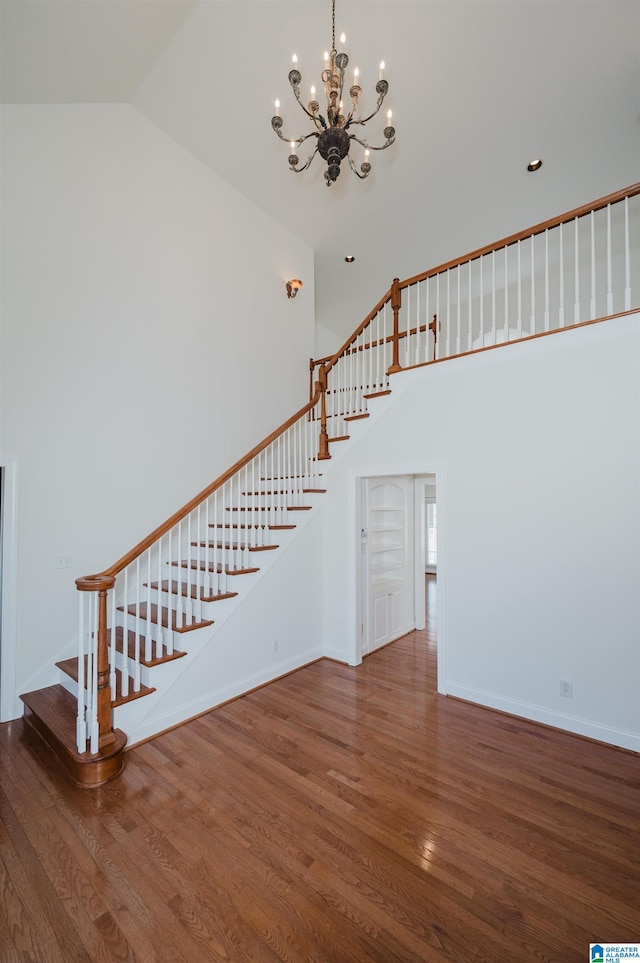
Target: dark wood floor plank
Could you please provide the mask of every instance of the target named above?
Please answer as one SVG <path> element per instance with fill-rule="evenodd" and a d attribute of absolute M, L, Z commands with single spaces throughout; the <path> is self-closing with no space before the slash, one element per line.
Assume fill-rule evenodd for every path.
<path fill-rule="evenodd" d="M 435 618 L 429 609 L 426 627 L 371 655 L 357 668 L 323 660 L 128 752 L 124 775 L 95 793 L 72 789 L 38 747 L 28 748 L 19 722 L 0 727 L 0 941 L 0 963 L 66 963 L 122 960 L 131 963 L 422 963 L 584 963 L 590 940 L 640 940 L 640 764 L 637 756 L 436 694 Z M 435 581 L 427 580 L 429 605 L 435 602 Z"/>

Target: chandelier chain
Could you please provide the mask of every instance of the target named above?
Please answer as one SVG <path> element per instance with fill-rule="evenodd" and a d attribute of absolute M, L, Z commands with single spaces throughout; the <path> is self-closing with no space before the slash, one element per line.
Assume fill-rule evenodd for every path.
<path fill-rule="evenodd" d="M 334 52 L 336 48 L 335 39 L 335 0 L 332 0 L 332 49 Z"/>

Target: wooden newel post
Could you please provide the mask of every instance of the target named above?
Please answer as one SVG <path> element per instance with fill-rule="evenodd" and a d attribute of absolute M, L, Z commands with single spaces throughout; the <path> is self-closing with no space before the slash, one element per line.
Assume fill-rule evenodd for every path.
<path fill-rule="evenodd" d="M 435 362 L 436 358 L 437 334 L 438 328 L 437 315 L 434 313 L 432 322 L 428 326 L 433 335 L 433 359 Z"/>
<path fill-rule="evenodd" d="M 393 348 L 392 363 L 387 372 L 387 374 L 393 373 L 402 370 L 399 361 L 399 312 L 401 305 L 401 292 L 399 284 L 399 278 L 394 278 L 391 288 L 391 305 L 393 312 L 393 321 L 394 325 L 393 334 Z"/>
<path fill-rule="evenodd" d="M 99 747 L 101 751 L 115 743 L 115 735 L 112 724 L 111 694 L 109 672 L 109 654 L 107 622 L 107 592 L 114 588 L 115 580 L 114 576 L 96 576 L 77 579 L 76 584 L 79 591 L 92 592 L 98 591 L 97 667 L 97 709 L 99 740 Z"/>
<path fill-rule="evenodd" d="M 327 375 L 325 363 L 320 366 L 319 375 L 319 380 L 317 383 L 317 387 L 320 391 L 321 422 L 319 443 L 318 460 L 326 460 L 331 458 L 327 429 L 326 398 Z"/>

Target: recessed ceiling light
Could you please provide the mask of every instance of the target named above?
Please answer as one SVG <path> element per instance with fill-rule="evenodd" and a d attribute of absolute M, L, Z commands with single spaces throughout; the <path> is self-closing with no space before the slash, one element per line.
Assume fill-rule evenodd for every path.
<path fill-rule="evenodd" d="M 540 169 L 542 165 L 542 159 L 536 158 L 529 162 L 527 169 L 530 172 L 534 172 Z"/>
<path fill-rule="evenodd" d="M 345 260 L 347 263 L 351 263 L 354 262 L 355 258 L 355 256 L 351 255 L 347 255 L 346 257 L 345 255 Z"/>

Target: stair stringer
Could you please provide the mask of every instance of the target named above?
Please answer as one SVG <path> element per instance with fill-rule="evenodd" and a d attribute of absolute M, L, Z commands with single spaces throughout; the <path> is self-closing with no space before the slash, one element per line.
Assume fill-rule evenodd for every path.
<path fill-rule="evenodd" d="M 150 695 L 115 708 L 113 714 L 114 726 L 127 732 L 129 746 L 134 745 L 306 664 L 322 657 L 322 598 L 317 586 L 321 583 L 322 561 L 322 504 L 316 501 L 316 507 L 301 518 L 294 531 L 279 533 L 280 549 L 261 555 L 259 572 L 237 578 L 241 583 L 237 597 L 215 603 L 215 625 L 190 632 L 178 638 L 178 645 L 187 651 L 186 657 L 152 668 L 147 677 L 156 690 Z M 273 642 L 278 641 L 277 652 L 273 652 Z"/>

